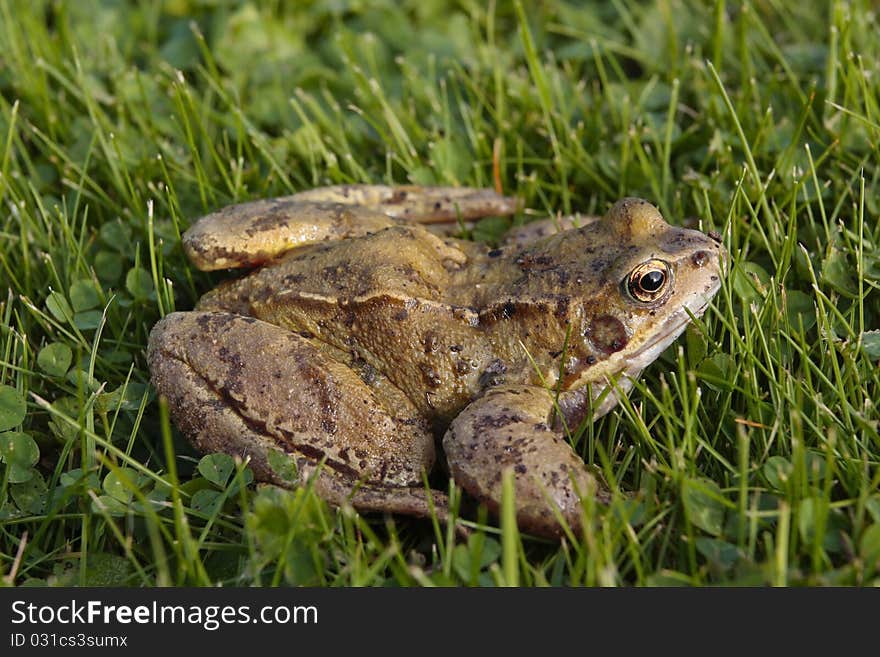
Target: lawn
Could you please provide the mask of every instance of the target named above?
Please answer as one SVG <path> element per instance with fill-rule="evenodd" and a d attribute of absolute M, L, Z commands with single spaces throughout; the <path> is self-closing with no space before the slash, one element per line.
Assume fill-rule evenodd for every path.
<path fill-rule="evenodd" d="M 319 0 L 293 3 L 184 0 L 86 3 L 0 2 L 0 580 L 10 585 L 667 585 L 877 585 L 880 581 L 880 52 L 878 13 L 869 0 L 820 2 L 659 0 L 655 2 Z M 149 383 L 144 351 L 151 325 L 173 309 L 185 310 L 226 275 L 199 273 L 187 263 L 178 238 L 194 218 L 227 204 L 341 182 L 405 183 L 494 186 L 493 153 L 497 153 L 500 185 L 528 207 L 514 222 L 560 212 L 601 213 L 621 196 L 647 197 L 671 223 L 719 231 L 732 257 L 729 275 L 706 315 L 649 368 L 627 402 L 570 439 L 618 491 L 609 507 L 584 503 L 590 522 L 584 534 L 557 544 L 520 534 L 512 523 L 468 511 L 469 538 L 431 521 L 334 510 L 305 488 L 292 492 L 252 484 L 250 472 L 220 455 L 201 458 L 173 428 Z M 497 218 L 476 225 L 469 236 L 492 241 L 508 225 Z"/>

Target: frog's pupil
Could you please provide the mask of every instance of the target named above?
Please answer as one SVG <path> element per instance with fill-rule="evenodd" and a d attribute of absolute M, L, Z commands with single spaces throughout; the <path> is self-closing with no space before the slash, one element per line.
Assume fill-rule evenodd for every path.
<path fill-rule="evenodd" d="M 640 286 L 644 291 L 653 293 L 659 290 L 663 284 L 666 276 L 659 270 L 652 270 L 643 275 L 640 280 Z"/>

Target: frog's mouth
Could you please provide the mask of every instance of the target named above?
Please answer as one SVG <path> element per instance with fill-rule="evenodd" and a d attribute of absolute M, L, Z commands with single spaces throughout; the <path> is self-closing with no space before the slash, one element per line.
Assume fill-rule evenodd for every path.
<path fill-rule="evenodd" d="M 612 381 L 605 379 L 604 385 L 595 383 L 592 391 L 593 403 L 592 416 L 594 420 L 604 415 L 618 403 L 621 396 L 628 393 L 645 368 L 658 358 L 661 353 L 681 335 L 691 320 L 691 316 L 700 317 L 706 310 L 715 291 L 713 289 L 696 308 L 690 308 L 691 314 L 682 309 L 670 317 L 660 332 L 626 358 L 618 376 Z"/>
<path fill-rule="evenodd" d="M 680 310 L 669 317 L 660 331 L 626 358 L 626 363 L 622 371 L 628 377 L 637 378 L 643 369 L 659 357 L 662 352 L 680 336 L 694 317 L 698 318 L 702 316 L 708 307 L 710 302 L 720 285 L 720 284 L 699 299 L 699 305 L 690 308 L 690 304 L 683 306 Z"/>

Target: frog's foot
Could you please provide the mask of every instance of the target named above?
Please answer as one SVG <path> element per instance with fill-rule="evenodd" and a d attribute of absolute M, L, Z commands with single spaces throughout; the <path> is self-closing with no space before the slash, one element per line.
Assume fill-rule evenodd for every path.
<path fill-rule="evenodd" d="M 331 186 L 309 190 L 295 194 L 292 198 L 302 201 L 328 202 L 359 206 L 377 211 L 396 218 L 418 223 L 441 223 L 473 220 L 488 216 L 505 216 L 513 214 L 521 207 L 517 198 L 504 196 L 491 189 L 469 187 L 358 185 Z"/>
<path fill-rule="evenodd" d="M 314 490 L 317 495 L 334 506 L 350 505 L 362 512 L 382 512 L 420 517 L 428 517 L 435 516 L 442 523 L 448 522 L 450 518 L 448 497 L 440 491 L 416 485 L 408 486 L 398 486 L 378 485 L 360 482 L 353 483 L 351 479 L 334 472 L 325 467 L 300 459 L 300 466 L 298 470 L 298 479 L 303 482 L 314 477 Z M 292 487 L 288 481 L 286 487 Z"/>
<path fill-rule="evenodd" d="M 604 503 L 610 502 L 610 493 L 605 485 L 592 474 L 564 438 L 551 424 L 550 416 L 553 409 L 553 394 L 541 387 L 524 385 L 508 385 L 490 389 L 483 397 L 471 403 L 452 423 L 443 440 L 443 444 L 452 477 L 465 490 L 497 514 L 501 502 L 502 472 L 509 469 L 513 471 L 517 523 L 521 529 L 541 536 L 558 537 L 564 532 L 556 516 L 560 516 L 576 533 L 580 527 L 582 515 L 581 497 L 591 496 Z"/>
<path fill-rule="evenodd" d="M 430 470 L 434 459 L 434 439 L 420 416 L 404 396 L 381 380 L 368 385 L 351 369 L 299 335 L 259 320 L 223 312 L 187 312 L 168 315 L 154 327 L 149 340 L 148 358 L 154 386 L 167 399 L 173 421 L 201 452 L 223 452 L 249 460 L 257 479 L 283 486 L 302 485 L 312 480 L 318 494 L 334 505 L 350 504 L 359 509 L 426 516 L 434 511 L 441 520 L 447 517 L 447 499 L 440 493 L 424 489 L 421 472 Z M 294 476 L 285 475 L 272 452 L 289 455 L 280 460 L 281 466 L 294 465 Z"/>

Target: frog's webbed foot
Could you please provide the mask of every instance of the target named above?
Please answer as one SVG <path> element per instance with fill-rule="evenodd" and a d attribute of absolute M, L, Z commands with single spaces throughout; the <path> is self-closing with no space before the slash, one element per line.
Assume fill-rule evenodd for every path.
<path fill-rule="evenodd" d="M 331 186 L 304 191 L 293 196 L 296 200 L 305 201 L 328 202 L 359 206 L 371 209 L 399 219 L 417 223 L 442 223 L 473 220 L 488 216 L 507 216 L 515 213 L 520 207 L 517 198 L 504 196 L 490 189 L 465 187 L 424 186 L 410 185 L 395 186 L 377 185 L 353 185 Z"/>
<path fill-rule="evenodd" d="M 443 444 L 452 477 L 465 490 L 495 512 L 500 508 L 503 470 L 513 470 L 518 525 L 524 530 L 535 534 L 552 537 L 561 536 L 562 530 L 555 513 L 559 513 L 575 532 L 580 527 L 582 514 L 580 498 L 590 494 L 603 503 L 610 501 L 610 493 L 604 483 L 591 474 L 580 457 L 576 455 L 560 431 L 552 427 L 550 418 L 553 407 L 552 393 L 542 387 L 525 385 L 506 385 L 488 390 L 484 396 L 471 403 L 452 423 L 443 440 Z"/>
<path fill-rule="evenodd" d="M 174 423 L 200 451 L 226 453 L 248 459 L 257 479 L 286 487 L 312 482 L 318 495 L 335 505 L 351 504 L 357 509 L 427 516 L 433 510 L 441 521 L 448 517 L 447 498 L 440 492 L 424 490 L 421 473 L 430 470 L 434 459 L 434 439 L 421 417 L 401 393 L 382 380 L 368 386 L 354 370 L 295 333 L 255 319 L 224 312 L 189 312 L 169 314 L 154 327 L 149 340 L 148 359 L 154 385 L 167 400 Z M 272 451 L 288 455 L 295 468 L 295 477 L 285 478 L 272 464 Z"/>
<path fill-rule="evenodd" d="M 335 506 L 350 505 L 362 512 L 381 512 L 427 518 L 433 515 L 442 523 L 450 522 L 449 500 L 445 494 L 435 489 L 427 489 L 423 486 L 384 486 L 365 483 L 354 483 L 348 478 L 339 475 L 320 466 L 307 464 L 300 468 L 299 479 L 304 482 L 308 477 L 315 476 L 314 489 L 317 495 Z"/>

